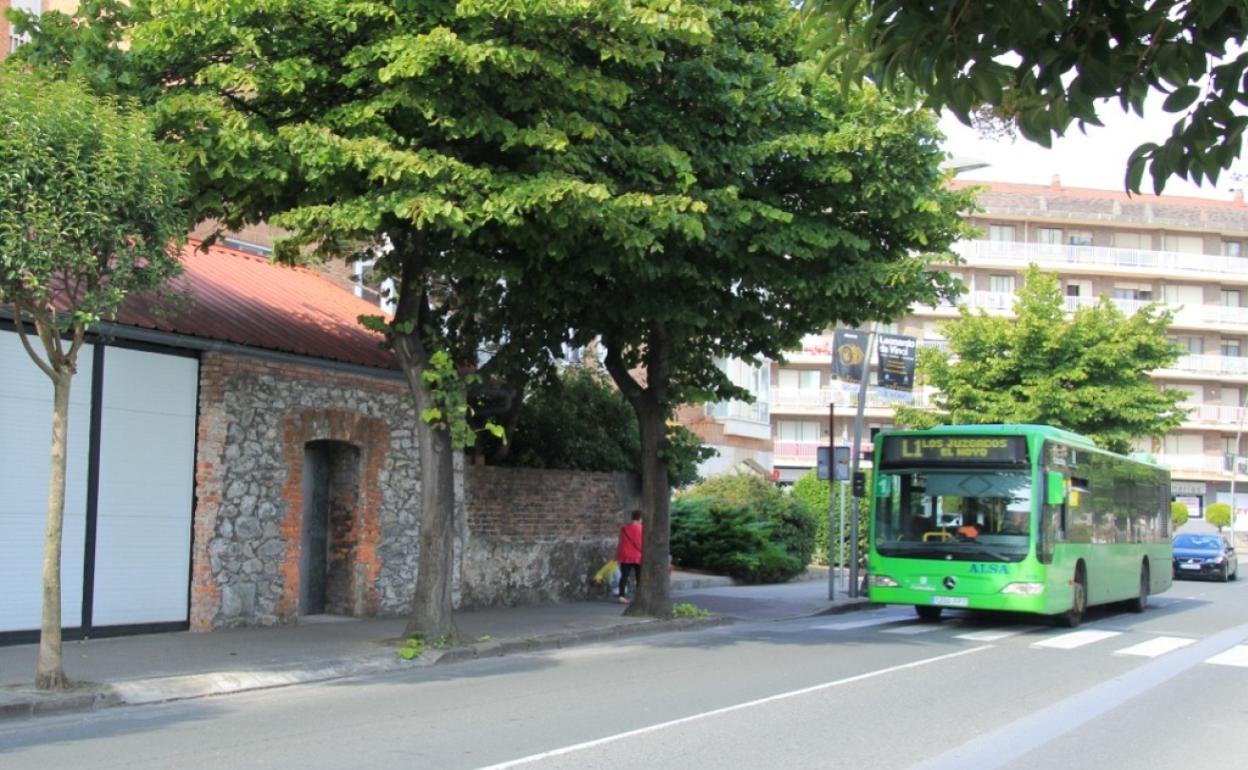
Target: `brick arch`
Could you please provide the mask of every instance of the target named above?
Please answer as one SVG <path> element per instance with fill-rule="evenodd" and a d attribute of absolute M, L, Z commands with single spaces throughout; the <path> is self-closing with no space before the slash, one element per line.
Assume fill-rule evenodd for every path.
<path fill-rule="evenodd" d="M 303 487 L 305 445 L 314 441 L 335 441 L 355 446 L 360 452 L 359 491 L 350 524 L 350 552 L 347 556 L 352 566 L 350 594 L 354 597 L 351 608 L 352 616 L 376 615 L 379 603 L 377 580 L 381 567 L 378 555 L 380 535 L 380 510 L 382 502 L 380 472 L 390 449 L 390 429 L 382 419 L 368 417 L 346 410 L 307 409 L 288 413 L 283 418 L 282 450 L 288 475 L 281 494 L 286 510 L 280 525 L 281 536 L 286 545 L 285 555 L 279 567 L 279 576 L 283 583 L 276 614 L 287 621 L 297 616 L 299 595 L 302 518 L 305 506 Z"/>

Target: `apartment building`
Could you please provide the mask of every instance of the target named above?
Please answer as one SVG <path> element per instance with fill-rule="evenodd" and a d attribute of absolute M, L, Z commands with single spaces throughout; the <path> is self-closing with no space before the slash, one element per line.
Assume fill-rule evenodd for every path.
<path fill-rule="evenodd" d="M 1169 336 L 1184 349 L 1174 367 L 1152 373 L 1157 385 L 1187 391 L 1190 414 L 1181 427 L 1158 441 L 1142 440 L 1135 449 L 1150 452 L 1172 471 L 1175 495 L 1184 499 L 1195 514 L 1213 501 L 1229 502 L 1231 461 L 1248 396 L 1248 208 L 1239 194 L 1232 200 L 1125 194 L 1119 191 L 1066 188 L 1055 178 L 1049 186 L 981 182 L 980 211 L 969 218 L 981 234 L 955 246 L 964 263 L 950 268 L 968 287 L 960 302 L 991 313 L 1009 315 L 1024 271 L 1031 262 L 1059 275 L 1070 310 L 1106 295 L 1127 314 L 1151 302 L 1163 302 L 1175 312 Z M 766 397 L 772 440 L 771 453 L 773 476 L 784 483 L 794 481 L 815 465 L 816 447 L 828 444 L 830 432 L 838 443 L 851 443 L 858 388 L 831 380 L 832 331 L 810 337 L 782 363 L 772 363 L 769 383 L 758 394 Z M 870 435 L 892 424 L 893 404 L 901 400 L 927 406 L 933 394 L 920 388 L 911 395 L 878 387 L 873 373 L 866 396 L 864 444 L 870 446 Z M 921 346 L 944 346 L 940 324 L 958 316 L 952 304 L 935 308 L 915 307 L 910 315 L 878 330 L 915 336 Z M 1236 510 L 1248 512 L 1247 474 L 1238 482 Z M 714 405 L 708 412 L 733 412 L 733 405 Z"/>
<path fill-rule="evenodd" d="M 38 14 L 47 11 L 59 11 L 64 13 L 71 14 L 76 10 L 78 4 L 77 0 L 0 0 L 0 60 L 5 59 L 11 53 L 23 42 L 22 38 L 16 35 L 8 21 L 5 12 L 9 8 L 31 12 Z"/>

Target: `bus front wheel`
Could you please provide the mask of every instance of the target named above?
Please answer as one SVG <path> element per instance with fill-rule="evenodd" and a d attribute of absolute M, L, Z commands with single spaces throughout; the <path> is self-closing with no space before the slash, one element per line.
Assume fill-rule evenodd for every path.
<path fill-rule="evenodd" d="M 915 605 L 915 609 L 916 613 L 921 620 L 928 621 L 938 621 L 941 616 L 943 608 L 938 606 L 922 605 Z"/>
<path fill-rule="evenodd" d="M 1060 614 L 1055 617 L 1056 624 L 1062 627 L 1071 628 L 1077 627 L 1081 623 L 1087 604 L 1086 579 L 1081 564 L 1077 569 L 1071 585 L 1072 589 L 1072 607 L 1064 613 Z"/>

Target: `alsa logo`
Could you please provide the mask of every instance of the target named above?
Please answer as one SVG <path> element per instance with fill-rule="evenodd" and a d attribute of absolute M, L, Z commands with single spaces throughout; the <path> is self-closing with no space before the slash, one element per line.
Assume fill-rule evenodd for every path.
<path fill-rule="evenodd" d="M 976 564 L 970 564 L 970 574 L 998 574 L 1003 575 L 1008 574 L 1008 566 L 1004 564 Z"/>

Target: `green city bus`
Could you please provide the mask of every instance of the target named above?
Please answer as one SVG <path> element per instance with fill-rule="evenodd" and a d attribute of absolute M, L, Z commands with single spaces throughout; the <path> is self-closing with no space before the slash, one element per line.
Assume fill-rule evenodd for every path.
<path fill-rule="evenodd" d="M 875 440 L 868 564 L 870 601 L 883 604 L 913 605 L 920 618 L 936 621 L 944 608 L 1022 612 L 1051 616 L 1060 626 L 1077 626 L 1088 606 L 1124 601 L 1137 613 L 1147 608 L 1149 595 L 1169 589 L 1172 579 L 1170 484 L 1168 471 L 1149 463 L 1100 450 L 1086 437 L 1048 426 L 1000 424 L 949 426 L 920 431 L 882 431 Z"/>

